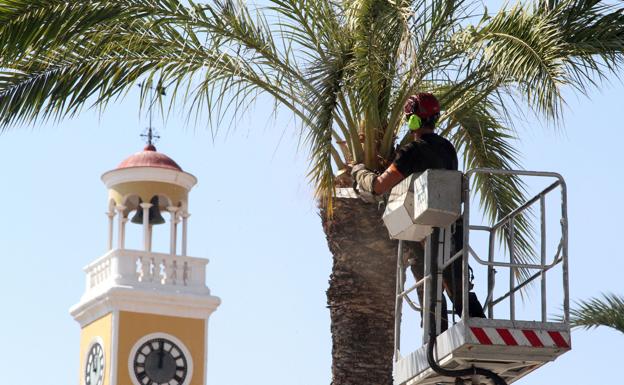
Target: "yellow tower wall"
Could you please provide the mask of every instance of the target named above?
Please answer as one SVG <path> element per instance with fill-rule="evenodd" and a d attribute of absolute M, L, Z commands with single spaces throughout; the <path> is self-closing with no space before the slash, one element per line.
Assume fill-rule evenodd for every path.
<path fill-rule="evenodd" d="M 110 385 L 112 348 L 113 343 L 112 339 L 113 327 L 113 317 L 112 313 L 108 313 L 108 314 L 89 324 L 82 328 L 81 333 L 80 351 L 79 384 L 84 385 L 84 380 L 85 360 L 88 350 L 95 338 L 101 338 L 102 340 L 105 357 L 105 363 L 103 385 Z"/>
<path fill-rule="evenodd" d="M 128 368 L 128 362 L 132 347 L 139 339 L 148 334 L 155 333 L 167 333 L 181 340 L 191 353 L 193 364 L 192 378 L 189 385 L 205 385 L 205 375 L 206 343 L 206 320 L 140 313 L 121 311 L 119 315 L 119 325 L 118 369 L 117 373 L 118 377 L 117 385 L 133 385 Z"/>

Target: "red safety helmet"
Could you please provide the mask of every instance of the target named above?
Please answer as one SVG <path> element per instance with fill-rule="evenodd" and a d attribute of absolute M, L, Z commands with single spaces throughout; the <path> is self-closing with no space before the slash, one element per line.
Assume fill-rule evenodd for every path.
<path fill-rule="evenodd" d="M 411 115 L 415 114 L 424 120 L 429 120 L 430 118 L 434 118 L 438 116 L 440 112 L 440 104 L 433 94 L 429 93 L 419 93 L 409 97 L 404 106 L 404 112 L 407 117 Z"/>

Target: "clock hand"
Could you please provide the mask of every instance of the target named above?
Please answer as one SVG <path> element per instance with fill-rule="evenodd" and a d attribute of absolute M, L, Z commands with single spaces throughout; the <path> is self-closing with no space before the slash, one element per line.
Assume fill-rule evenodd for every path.
<path fill-rule="evenodd" d="M 164 343 L 161 343 L 159 353 L 158 352 L 159 356 L 158 367 L 160 369 L 164 368 L 163 367 L 164 347 Z"/>

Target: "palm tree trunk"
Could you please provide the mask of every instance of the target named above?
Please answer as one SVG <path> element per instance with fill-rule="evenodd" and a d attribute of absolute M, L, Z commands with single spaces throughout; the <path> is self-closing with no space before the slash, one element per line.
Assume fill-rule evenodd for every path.
<path fill-rule="evenodd" d="M 339 198 L 334 200 L 334 210 L 332 218 L 327 218 L 325 209 L 321 208 L 323 223 L 330 251 L 333 255 L 333 267 L 329 282 L 327 296 L 331 319 L 331 331 L 333 340 L 332 359 L 332 385 L 392 385 L 392 368 L 396 255 L 396 242 L 389 239 L 388 233 L 381 219 L 382 211 L 377 205 L 366 203 L 358 199 L 349 199 Z"/>

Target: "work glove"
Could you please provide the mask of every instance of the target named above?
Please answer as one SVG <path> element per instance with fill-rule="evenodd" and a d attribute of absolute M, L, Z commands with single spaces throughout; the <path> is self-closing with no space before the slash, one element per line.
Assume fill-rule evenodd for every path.
<path fill-rule="evenodd" d="M 380 196 L 374 194 L 374 190 L 373 185 L 375 180 L 377 176 L 374 172 L 367 169 L 364 164 L 356 164 L 352 169 L 351 174 L 353 178 L 354 182 L 354 189 L 360 198 L 366 202 L 371 203 L 376 203 L 381 201 L 384 199 Z"/>

